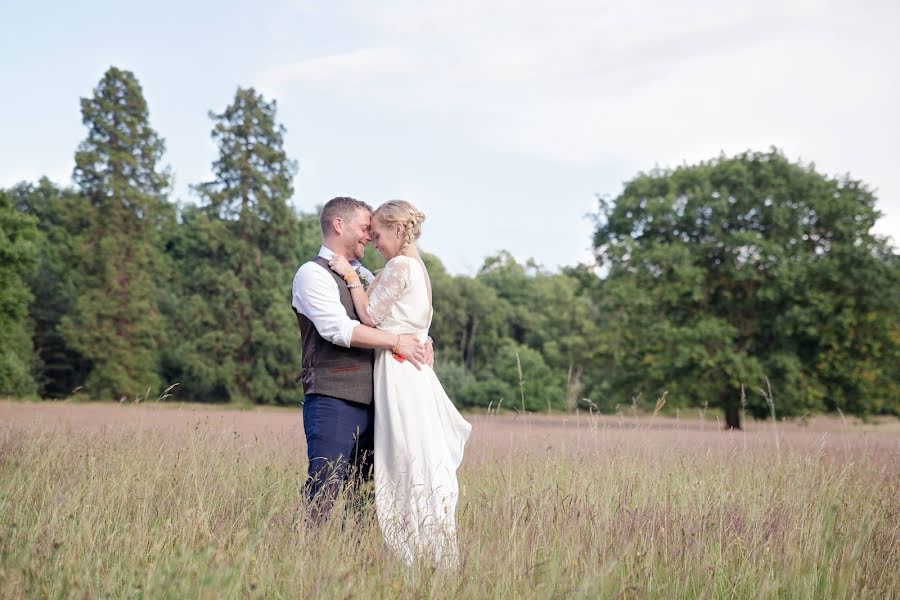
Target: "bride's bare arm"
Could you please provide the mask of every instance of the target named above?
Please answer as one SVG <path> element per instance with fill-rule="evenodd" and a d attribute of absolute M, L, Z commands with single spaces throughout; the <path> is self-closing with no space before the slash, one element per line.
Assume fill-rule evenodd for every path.
<path fill-rule="evenodd" d="M 388 262 L 384 270 L 376 279 L 370 287 L 370 293 L 366 294 L 359 277 L 345 258 L 336 256 L 328 262 L 332 269 L 347 281 L 359 320 L 364 324 L 375 328 L 390 312 L 393 306 L 409 285 L 410 279 L 409 265 L 407 261 L 395 258 Z"/>
<path fill-rule="evenodd" d="M 375 326 L 374 320 L 369 313 L 369 309 L 370 297 L 368 292 L 364 291 L 365 288 L 355 285 L 355 283 L 347 286 L 351 289 L 351 295 L 358 317 L 363 324 L 373 327 Z M 381 278 L 380 272 L 369 285 L 368 290 L 374 290 Z"/>
<path fill-rule="evenodd" d="M 361 323 L 374 328 L 375 323 L 369 313 L 369 298 L 358 276 L 354 279 L 348 280 L 348 287 L 350 290 L 355 309 Z"/>

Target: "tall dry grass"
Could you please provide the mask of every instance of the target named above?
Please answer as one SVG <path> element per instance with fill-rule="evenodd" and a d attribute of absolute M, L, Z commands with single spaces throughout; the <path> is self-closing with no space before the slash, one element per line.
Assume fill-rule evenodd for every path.
<path fill-rule="evenodd" d="M 0 403 L 0 597 L 447 598 L 645 597 L 650 598 L 891 598 L 900 590 L 899 436 L 873 427 L 857 430 L 832 422 L 820 430 L 780 425 L 778 446 L 771 428 L 760 427 L 745 433 L 722 433 L 713 424 L 657 419 L 472 416 L 475 431 L 460 475 L 461 496 L 458 514 L 461 568 L 449 573 L 422 565 L 406 570 L 385 551 L 372 515 L 341 511 L 318 529 L 296 521 L 305 466 L 298 413 L 277 413 L 276 426 L 241 427 L 240 413 L 225 420 L 205 412 L 187 412 L 164 427 L 152 409 L 130 409 L 120 418 L 94 426 L 60 417 L 6 418 Z"/>

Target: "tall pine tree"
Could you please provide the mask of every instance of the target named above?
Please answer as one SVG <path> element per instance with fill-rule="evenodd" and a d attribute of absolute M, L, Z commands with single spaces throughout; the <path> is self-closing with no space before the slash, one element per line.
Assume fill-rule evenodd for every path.
<path fill-rule="evenodd" d="M 300 223 L 287 202 L 293 193 L 292 181 L 298 166 L 287 157 L 283 147 L 284 127 L 276 123 L 276 102 L 268 102 L 253 89 L 238 89 L 233 102 L 221 113 L 209 113 L 215 124 L 211 135 L 219 148 L 219 157 L 213 164 L 214 180 L 194 187 L 203 201 L 201 207 L 186 210 L 173 250 L 183 281 L 185 298 L 175 317 L 185 335 L 176 353 L 168 357 L 165 364 L 174 374 L 180 369 L 186 393 L 198 399 L 263 403 L 296 404 L 302 396 L 294 381 L 297 373 L 298 347 L 296 327 L 289 301 L 290 282 L 298 263 Z"/>
<path fill-rule="evenodd" d="M 158 304 L 159 289 L 158 282 L 162 258 L 160 235 L 172 219 L 173 209 L 166 199 L 170 176 L 158 166 L 164 151 L 164 142 L 149 124 L 147 106 L 139 83 L 131 72 L 111 67 L 94 90 L 93 98 L 81 99 L 83 121 L 89 133 L 76 152 L 74 178 L 92 211 L 90 223 L 78 241 L 79 254 L 83 263 L 82 287 L 73 316 L 64 320 L 63 330 L 68 342 L 88 360 L 91 370 L 86 382 L 87 391 L 95 398 L 134 397 L 158 386 L 157 361 L 161 322 Z"/>

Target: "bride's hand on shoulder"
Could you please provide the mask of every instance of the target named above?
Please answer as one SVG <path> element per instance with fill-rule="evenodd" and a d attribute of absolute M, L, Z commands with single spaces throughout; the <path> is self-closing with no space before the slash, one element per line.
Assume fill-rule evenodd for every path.
<path fill-rule="evenodd" d="M 341 276 L 345 277 L 355 272 L 353 268 L 345 257 L 337 255 L 334 255 L 329 261 L 328 263 L 331 269 Z"/>

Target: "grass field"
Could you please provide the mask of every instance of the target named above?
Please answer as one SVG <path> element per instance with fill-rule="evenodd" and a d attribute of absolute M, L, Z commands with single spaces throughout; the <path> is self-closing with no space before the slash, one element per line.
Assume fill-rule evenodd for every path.
<path fill-rule="evenodd" d="M 474 430 L 460 474 L 461 496 L 458 514 L 461 567 L 456 571 L 435 571 L 423 565 L 406 570 L 384 550 L 375 521 L 340 512 L 321 528 L 311 529 L 296 521 L 306 460 L 299 410 L 236 410 L 191 406 L 0 402 L 0 597 L 295 598 L 548 598 L 553 597 L 628 598 L 900 598 L 900 426 L 896 420 L 871 425 L 820 417 L 805 424 L 750 423 L 746 432 L 723 432 L 714 420 L 641 417 L 470 415 Z"/>

